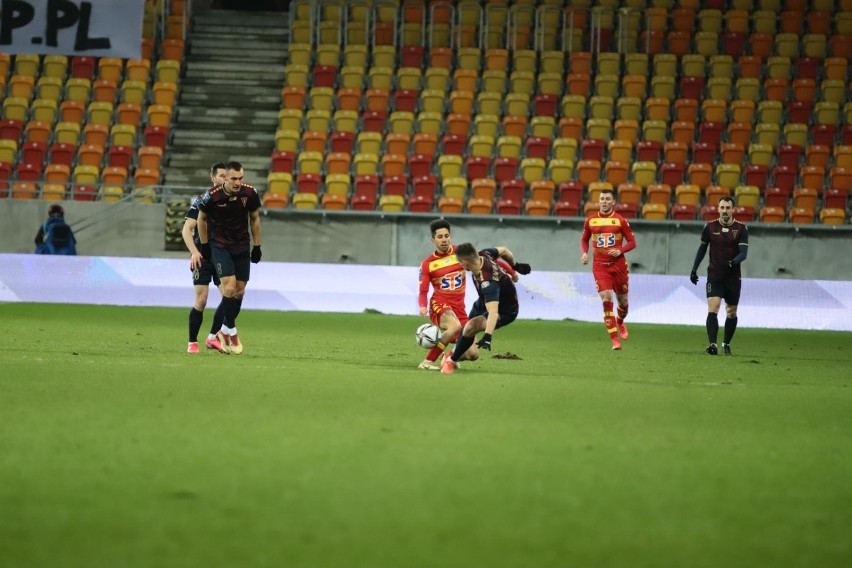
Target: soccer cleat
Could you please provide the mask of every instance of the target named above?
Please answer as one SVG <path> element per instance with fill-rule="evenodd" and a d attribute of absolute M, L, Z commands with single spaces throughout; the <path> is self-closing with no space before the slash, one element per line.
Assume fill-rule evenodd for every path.
<path fill-rule="evenodd" d="M 449 360 L 452 354 L 453 354 L 453 350 L 449 350 L 444 352 L 442 356 L 441 363 L 438 364 L 442 367 L 444 360 Z M 456 370 L 461 368 L 461 364 L 460 360 L 455 362 L 455 366 Z"/>
<path fill-rule="evenodd" d="M 192 354 L 198 354 L 199 352 L 198 343 L 196 342 L 189 342 L 188 344 L 187 353 Z"/>
<path fill-rule="evenodd" d="M 618 338 L 612 338 L 612 350 L 621 350 L 622 346 Z"/>
<path fill-rule="evenodd" d="M 723 355 L 727 356 L 731 356 L 732 354 L 731 348 L 730 348 L 729 344 L 724 344 L 723 342 Z"/>
<path fill-rule="evenodd" d="M 626 326 L 622 319 L 617 322 L 618 331 L 619 335 L 620 335 L 621 339 L 627 340 L 629 337 L 629 333 Z"/>
<path fill-rule="evenodd" d="M 434 362 L 426 360 L 424 360 L 418 365 L 418 369 L 427 370 L 440 370 L 441 368 L 440 366 L 434 365 Z"/>
<path fill-rule="evenodd" d="M 453 374 L 458 367 L 457 363 L 452 360 L 450 352 L 446 352 L 442 360 L 441 369 L 441 374 Z"/>
<path fill-rule="evenodd" d="M 713 343 L 711 343 L 706 349 L 706 353 L 710 355 L 718 355 L 718 351 L 717 344 Z"/>
<path fill-rule="evenodd" d="M 207 339 L 205 344 L 206 348 L 212 350 L 216 350 L 224 354 L 229 354 L 229 350 L 228 350 L 223 346 L 218 337 L 215 337 L 211 339 Z"/>
<path fill-rule="evenodd" d="M 243 353 L 243 346 L 239 339 L 237 334 L 232 334 L 234 335 L 228 336 L 230 343 L 230 350 L 232 354 L 236 354 L 238 355 Z"/>
<path fill-rule="evenodd" d="M 230 354 L 232 350 L 231 345 L 230 337 L 225 334 L 221 331 L 216 333 L 216 338 L 222 347 L 222 353 Z"/>

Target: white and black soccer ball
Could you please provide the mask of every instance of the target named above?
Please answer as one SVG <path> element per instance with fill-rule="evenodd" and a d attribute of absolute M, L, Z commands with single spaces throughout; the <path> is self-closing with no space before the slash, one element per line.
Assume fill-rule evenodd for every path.
<path fill-rule="evenodd" d="M 430 349 L 434 347 L 439 343 L 441 336 L 441 332 L 440 328 L 431 323 L 427 323 L 419 326 L 416 331 L 416 341 L 419 346 L 425 349 Z"/>

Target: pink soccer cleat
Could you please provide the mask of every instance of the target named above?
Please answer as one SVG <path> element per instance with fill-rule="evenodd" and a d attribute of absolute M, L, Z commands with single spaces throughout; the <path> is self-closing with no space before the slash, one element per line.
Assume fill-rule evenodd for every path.
<path fill-rule="evenodd" d="M 622 347 L 621 343 L 618 338 L 613 337 L 612 340 L 612 350 L 616 351 L 622 349 Z"/>
<path fill-rule="evenodd" d="M 197 342 L 189 342 L 188 344 L 187 353 L 192 354 L 197 354 L 199 353 L 199 349 L 198 344 Z"/>
<path fill-rule="evenodd" d="M 207 339 L 205 345 L 207 349 L 212 350 L 216 350 L 224 354 L 229 354 L 229 350 L 228 350 L 223 346 L 218 337 L 215 337 L 211 339 Z"/>

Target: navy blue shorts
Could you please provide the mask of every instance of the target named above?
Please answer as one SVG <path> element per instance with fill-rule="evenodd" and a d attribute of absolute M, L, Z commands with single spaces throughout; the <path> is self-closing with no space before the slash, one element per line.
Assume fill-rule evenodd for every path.
<path fill-rule="evenodd" d="M 495 329 L 498 329 L 512 323 L 517 317 L 519 312 L 515 306 L 504 306 L 498 303 L 498 321 Z M 482 300 L 477 300 L 474 304 L 469 314 L 469 320 L 479 316 L 483 316 L 487 318 L 488 313 L 484 303 Z"/>
<path fill-rule="evenodd" d="M 235 276 L 237 281 L 248 282 L 250 274 L 250 251 L 247 249 L 243 251 L 233 252 L 226 250 L 213 247 L 211 251 L 213 263 L 219 278 L 230 276 Z"/>
<path fill-rule="evenodd" d="M 726 305 L 738 305 L 741 291 L 741 278 L 712 280 L 708 278 L 706 286 L 706 294 L 708 298 L 713 297 L 719 297 L 724 299 Z"/>
<path fill-rule="evenodd" d="M 205 259 L 202 259 L 201 266 L 193 270 L 191 268 L 193 279 L 193 285 L 201 285 L 208 286 L 212 281 L 217 288 L 220 283 L 219 277 L 214 270 L 213 264 Z"/>

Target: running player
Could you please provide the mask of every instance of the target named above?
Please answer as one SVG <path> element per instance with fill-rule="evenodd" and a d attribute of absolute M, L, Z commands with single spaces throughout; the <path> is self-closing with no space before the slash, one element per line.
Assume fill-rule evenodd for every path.
<path fill-rule="evenodd" d="M 621 350 L 622 346 L 619 337 L 626 340 L 629 336 L 624 320 L 628 314 L 629 270 L 624 254 L 636 247 L 636 240 L 628 221 L 614 210 L 615 201 L 612 189 L 604 189 L 599 196 L 600 210 L 586 219 L 581 239 L 582 264 L 587 264 L 589 259 L 589 240 L 592 239 L 594 256 L 592 270 L 596 287 L 603 304 L 604 323 L 611 340 L 613 350 Z M 613 294 L 617 302 L 617 318 L 613 312 Z"/>

